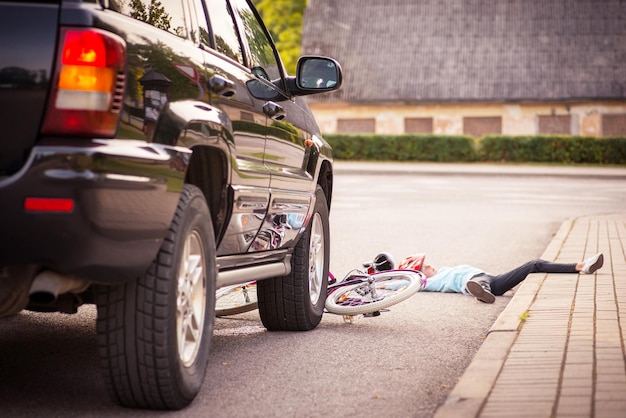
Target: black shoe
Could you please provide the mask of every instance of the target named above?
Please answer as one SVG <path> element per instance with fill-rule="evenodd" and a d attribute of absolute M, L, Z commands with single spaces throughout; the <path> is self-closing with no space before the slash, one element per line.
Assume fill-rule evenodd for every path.
<path fill-rule="evenodd" d="M 375 270 L 379 272 L 391 270 L 395 269 L 395 263 L 392 257 L 389 253 L 384 252 L 380 253 L 375 257 L 373 262 Z"/>
<path fill-rule="evenodd" d="M 490 285 L 485 281 L 481 281 L 474 279 L 470 279 L 466 284 L 466 290 L 473 296 L 480 301 L 486 303 L 491 304 L 495 302 L 495 296 L 491 292 Z"/>

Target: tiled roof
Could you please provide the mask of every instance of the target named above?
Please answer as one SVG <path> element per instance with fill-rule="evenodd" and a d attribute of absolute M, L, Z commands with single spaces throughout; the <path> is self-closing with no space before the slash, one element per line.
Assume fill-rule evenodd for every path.
<path fill-rule="evenodd" d="M 304 16 L 302 53 L 307 54 L 320 54 L 334 57 L 341 63 L 344 73 L 343 89 L 335 93 L 311 97 L 311 100 L 345 100 L 355 102 L 405 101 L 410 102 L 501 101 L 557 101 L 626 99 L 626 0 L 310 0 Z"/>

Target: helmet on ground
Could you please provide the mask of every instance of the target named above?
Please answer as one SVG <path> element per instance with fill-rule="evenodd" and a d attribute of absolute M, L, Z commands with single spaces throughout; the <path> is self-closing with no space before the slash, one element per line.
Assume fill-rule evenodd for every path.
<path fill-rule="evenodd" d="M 415 254 L 407 257 L 400 262 L 398 266 L 398 269 L 416 270 L 417 271 L 421 270 L 425 259 L 426 254 L 422 253 L 418 253 L 420 254 Z"/>

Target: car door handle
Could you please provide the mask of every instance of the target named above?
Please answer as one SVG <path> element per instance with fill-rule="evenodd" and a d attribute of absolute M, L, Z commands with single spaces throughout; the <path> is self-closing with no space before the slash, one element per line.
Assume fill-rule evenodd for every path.
<path fill-rule="evenodd" d="M 236 91 L 235 88 L 235 83 L 219 75 L 215 75 L 209 79 L 207 84 L 212 92 L 218 95 L 225 97 L 230 97 L 234 95 Z"/>
<path fill-rule="evenodd" d="M 263 107 L 263 112 L 269 117 L 273 120 L 279 121 L 285 119 L 286 113 L 283 107 L 275 103 L 270 101 L 265 103 Z"/>

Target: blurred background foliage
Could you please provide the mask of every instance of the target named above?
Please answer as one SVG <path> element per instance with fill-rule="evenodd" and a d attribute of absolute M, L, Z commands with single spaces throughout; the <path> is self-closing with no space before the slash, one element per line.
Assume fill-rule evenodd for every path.
<path fill-rule="evenodd" d="M 279 51 L 287 72 L 291 75 L 295 75 L 295 72 L 297 60 L 300 55 L 303 14 L 308 0 L 252 0 L 269 31 Z"/>

